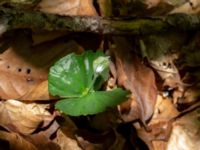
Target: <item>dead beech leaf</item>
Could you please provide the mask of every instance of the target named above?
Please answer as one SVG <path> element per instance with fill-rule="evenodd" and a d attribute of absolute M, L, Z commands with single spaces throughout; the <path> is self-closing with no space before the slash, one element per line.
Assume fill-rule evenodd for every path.
<path fill-rule="evenodd" d="M 54 118 L 46 109 L 50 105 L 46 104 L 42 104 L 30 103 L 31 104 L 21 102 L 16 100 L 9 100 L 5 101 L 1 101 L 0 104 L 0 116 L 1 120 L 0 121 L 0 125 L 4 127 L 9 130 L 24 134 L 30 134 L 34 132 L 42 122 L 42 127 L 46 127 Z"/>
<path fill-rule="evenodd" d="M 157 149 L 166 150 L 162 148 L 165 147 L 166 147 L 166 142 L 169 138 L 172 128 L 172 122 L 171 120 L 180 114 L 175 107 L 172 101 L 168 98 L 163 98 L 162 96 L 158 95 L 157 98 L 153 116 L 148 124 L 149 129 L 152 131 L 148 132 L 142 128 L 137 131 L 138 132 L 138 136 L 148 145 L 150 149 Z M 158 147 L 155 146 L 160 146 Z"/>
<path fill-rule="evenodd" d="M 158 95 L 157 98 L 156 104 L 155 106 L 154 113 L 149 123 L 149 124 L 153 124 L 163 121 L 167 122 L 171 120 L 173 118 L 179 115 L 180 114 L 174 105 L 172 101 L 168 98 L 164 98 L 160 95 Z"/>
<path fill-rule="evenodd" d="M 147 144 L 150 150 L 154 150 L 154 146 L 160 142 L 161 141 L 165 141 L 165 142 L 169 139 L 172 129 L 172 122 L 167 122 L 161 121 L 159 122 L 148 126 L 150 130 L 149 132 L 148 132 L 142 128 L 137 131 L 138 136 Z M 166 146 L 166 143 L 159 143 L 163 146 Z"/>
<path fill-rule="evenodd" d="M 29 142 L 22 138 L 19 134 L 15 133 L 11 133 L 3 131 L 0 130 L 0 139 L 1 139 L 8 142 L 9 144 L 9 149 L 12 150 L 38 150 L 33 144 Z M 2 146 L 0 143 L 0 147 L 2 148 Z"/>
<path fill-rule="evenodd" d="M 192 14 L 196 14 L 200 13 L 200 1 L 198 0 L 190 0 L 188 1 L 182 5 L 181 5 L 178 7 L 177 7 L 170 12 L 170 14 L 177 13 L 185 13 Z"/>
<path fill-rule="evenodd" d="M 76 140 L 69 137 L 62 132 L 63 131 L 59 129 L 57 132 L 57 136 L 55 140 L 54 141 L 60 146 L 61 150 L 82 150 L 84 149 L 80 148 Z"/>
<path fill-rule="evenodd" d="M 38 150 L 60 150 L 60 146 L 56 143 L 51 140 L 49 136 L 49 134 L 48 136 L 45 132 L 47 131 L 44 131 L 30 135 L 23 135 L 23 138 L 33 144 L 34 144 L 35 148 L 36 146 Z M 59 127 L 56 127 L 56 131 L 57 129 Z M 53 127 L 48 127 L 51 128 L 52 128 Z M 48 128 L 47 130 L 49 130 Z M 51 130 L 53 129 L 49 129 Z"/>
<path fill-rule="evenodd" d="M 173 123 L 173 128 L 166 150 L 170 150 L 174 149 L 179 150 L 199 150 L 200 146 L 200 123 L 198 119 L 199 119 L 200 113 L 200 108 L 198 108 L 193 111 L 192 112 L 185 115 L 180 118 Z"/>
<path fill-rule="evenodd" d="M 96 16 L 97 14 L 97 13 L 93 5 L 93 0 L 42 0 L 37 6 L 39 10 L 46 13 L 50 13 L 62 15 L 73 15 L 92 16 Z"/>
<path fill-rule="evenodd" d="M 132 49 L 132 48 L 127 41 L 123 38 L 118 37 L 114 39 L 115 45 L 116 43 L 116 48 L 112 50 L 113 55 L 114 53 L 117 76 L 117 81 L 119 85 L 132 92 L 132 94 L 129 101 L 126 102 L 121 105 L 120 110 L 124 121 L 132 121 L 136 119 L 140 119 L 143 123 L 151 117 L 153 113 L 157 95 L 157 89 L 155 83 L 155 79 L 153 71 L 142 63 L 137 56 L 133 54 Z"/>
<path fill-rule="evenodd" d="M 48 86 L 48 81 L 46 80 L 37 85 L 32 89 L 26 93 L 21 97 L 18 99 L 27 100 L 25 99 L 34 100 L 43 100 L 44 98 L 49 99 L 47 98 L 52 99 L 56 99 L 57 97 L 49 95 Z"/>
<path fill-rule="evenodd" d="M 32 47 L 29 37 L 21 32 L 22 33 L 17 33 L 18 37 L 13 37 L 13 39 L 7 39 L 12 42 L 8 45 L 9 48 L 3 52 L 0 56 L 0 72 L 1 70 L 0 79 L 0 95 L 1 99 L 8 99 L 31 100 L 43 100 L 56 99 L 53 97 L 49 96 L 47 84 L 47 80 L 48 70 L 51 65 L 58 59 L 66 55 L 71 52 L 76 52 L 80 50 L 80 48 L 76 42 L 72 41 L 66 42 L 61 40 L 53 42 L 49 42 Z"/>
<path fill-rule="evenodd" d="M 60 149 L 63 150 L 82 150 L 82 149 L 78 143 L 75 136 L 76 132 L 78 129 L 74 123 L 68 116 L 64 115 L 63 117 L 62 115 L 62 119 L 57 119 L 58 125 L 59 123 L 59 128 L 57 132 L 56 131 L 56 136 L 54 140 L 53 138 L 53 142 L 60 146 Z"/>

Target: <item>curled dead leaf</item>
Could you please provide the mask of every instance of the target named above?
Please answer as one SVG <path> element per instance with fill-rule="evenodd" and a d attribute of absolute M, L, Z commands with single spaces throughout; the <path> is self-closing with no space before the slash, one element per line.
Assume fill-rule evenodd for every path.
<path fill-rule="evenodd" d="M 148 132 L 142 128 L 137 131 L 138 132 L 138 136 L 148 145 L 150 149 L 158 149 L 165 150 L 167 143 L 166 141 L 169 139 L 172 129 L 172 122 L 171 120 L 180 114 L 176 108 L 175 107 L 172 101 L 168 98 L 164 98 L 160 95 L 158 95 L 157 98 L 153 116 L 148 124 L 149 129 L 152 131 Z"/>
<path fill-rule="evenodd" d="M 146 67 L 132 51 L 132 47 L 130 45 L 124 38 L 116 37 L 114 40 L 116 45 L 115 49 L 111 50 L 114 55 L 117 75 L 117 80 L 118 84 L 128 90 L 132 93 L 130 97 L 129 101 L 128 101 L 121 105 L 120 110 L 121 111 L 123 120 L 127 122 L 139 119 L 145 124 L 145 121 L 149 119 L 152 115 L 154 110 L 154 106 L 156 101 L 157 93 L 157 88 L 155 82 L 155 77 L 153 72 L 150 68 Z"/>
<path fill-rule="evenodd" d="M 56 14 L 63 15 L 77 15 L 92 16 L 96 16 L 97 14 L 97 13 L 93 5 L 93 0 L 42 0 L 37 6 L 39 10 L 43 12 Z"/>
<path fill-rule="evenodd" d="M 200 13 L 200 4 L 199 0 L 190 0 L 188 1 L 182 5 L 181 5 L 178 7 L 177 7 L 170 12 L 170 14 L 177 13 L 185 13 L 192 14 L 196 14 Z"/>
<path fill-rule="evenodd" d="M 177 150 L 188 150 L 190 149 L 195 150 L 199 150 L 200 144 L 200 133 L 199 135 L 200 129 L 200 122 L 198 119 L 200 115 L 200 107 L 198 107 L 198 108 L 187 114 L 183 116 L 177 120 L 173 123 L 173 128 L 166 150 L 176 149 Z"/>
<path fill-rule="evenodd" d="M 80 148 L 76 140 L 77 139 L 74 139 L 70 137 L 69 137 L 65 134 L 61 131 L 63 130 L 58 130 L 57 132 L 57 136 L 55 140 L 54 141 L 60 146 L 61 150 L 67 150 L 65 149 L 70 150 L 82 150 L 84 149 Z"/>
<path fill-rule="evenodd" d="M 13 131 L 24 134 L 30 134 L 34 132 L 42 122 L 42 127 L 46 127 L 54 118 L 53 114 L 52 116 L 46 109 L 50 106 L 47 104 L 25 103 L 15 100 L 8 100 L 6 101 L 1 101 L 0 104 L 0 116 L 1 120 L 0 121 L 0 125 L 11 131 Z"/>

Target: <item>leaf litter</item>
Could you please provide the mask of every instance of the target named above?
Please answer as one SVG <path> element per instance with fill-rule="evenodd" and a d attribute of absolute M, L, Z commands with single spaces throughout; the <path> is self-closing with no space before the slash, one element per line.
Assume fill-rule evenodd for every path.
<path fill-rule="evenodd" d="M 106 149 L 111 150 L 147 149 L 158 150 L 168 150 L 172 149 L 183 150 L 191 149 L 198 150 L 200 146 L 200 139 L 199 135 L 200 127 L 199 80 L 199 69 L 200 64 L 199 59 L 199 31 L 193 34 L 172 32 L 168 33 L 134 37 L 123 37 L 109 36 L 102 39 L 102 36 L 96 36 L 88 34 L 76 34 L 54 31 L 49 32 L 43 31 L 16 30 L 7 32 L 1 37 L 0 50 L 0 68 L 1 72 L 0 77 L 0 95 L 1 99 L 0 106 L 0 149 L 33 150 L 39 149 L 80 150 L 102 150 Z M 94 115 L 82 116 L 78 117 L 66 116 L 54 108 L 54 103 L 60 98 L 49 95 L 47 78 L 50 67 L 59 59 L 72 52 L 81 53 L 89 49 L 96 50 L 101 49 L 110 56 L 111 60 L 110 67 L 110 76 L 108 80 L 102 88 L 107 90 L 111 90 L 115 87 L 119 86 L 131 92 L 131 95 L 127 101 L 114 108 L 109 108 L 104 112 Z M 89 16 L 95 16 L 99 15 L 108 17 L 115 16 L 144 16 L 148 15 L 153 16 L 165 15 L 175 13 L 199 13 L 199 2 L 194 0 L 188 1 L 162 1 L 158 0 L 132 1 L 114 1 L 99 0 L 96 2 L 91 0 L 59 1 L 43 0 L 32 9 L 64 16 L 68 15 Z M 101 6 L 97 9 L 95 5 Z"/>

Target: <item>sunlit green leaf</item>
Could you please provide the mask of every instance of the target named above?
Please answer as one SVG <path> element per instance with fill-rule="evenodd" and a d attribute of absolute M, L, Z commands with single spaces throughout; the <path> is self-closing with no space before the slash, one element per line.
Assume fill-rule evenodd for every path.
<path fill-rule="evenodd" d="M 66 99 L 56 102 L 56 108 L 67 114 L 74 116 L 93 114 L 95 114 L 106 110 L 106 108 L 115 106 L 125 100 L 129 92 L 121 89 L 116 89 L 112 91 L 98 91 L 104 82 L 108 79 L 109 71 L 109 58 L 102 53 L 104 52 L 99 51 L 95 53 L 91 51 L 88 51 L 80 55 L 77 55 L 73 53 L 68 55 L 60 60 L 53 66 L 50 69 L 48 80 L 48 84 L 49 90 L 52 95 L 56 95 Z"/>
<path fill-rule="evenodd" d="M 48 79 L 49 86 L 49 90 L 52 95 L 55 95 L 63 97 L 79 97 L 84 94 L 94 89 L 94 85 L 96 80 L 99 76 L 108 77 L 108 71 L 109 71 L 108 67 L 109 62 L 108 57 L 104 56 L 104 54 L 100 51 L 99 51 L 95 53 L 91 51 L 88 51 L 80 55 L 77 55 L 73 53 L 66 56 L 58 61 L 55 65 L 50 68 L 50 71 Z M 100 58 L 104 59 L 102 60 L 104 61 L 100 61 L 98 65 L 94 64 L 95 60 L 97 60 Z M 101 67 L 102 68 L 101 72 L 96 73 L 94 70 L 96 70 Z M 100 83 L 101 84 L 107 79 L 105 78 L 101 78 Z"/>
<path fill-rule="evenodd" d="M 83 97 L 78 98 L 74 98 L 66 99 L 60 101 L 56 103 L 56 108 L 64 112 L 65 113 L 70 115 L 73 116 L 85 115 L 94 114 L 105 111 L 106 109 L 106 108 L 115 106 L 120 103 L 127 99 L 126 98 L 126 96 L 130 93 L 119 88 L 111 91 L 101 91 L 93 92 Z"/>

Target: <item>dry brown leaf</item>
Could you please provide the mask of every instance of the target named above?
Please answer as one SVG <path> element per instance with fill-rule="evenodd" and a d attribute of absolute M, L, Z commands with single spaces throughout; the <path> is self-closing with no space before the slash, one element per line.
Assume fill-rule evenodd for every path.
<path fill-rule="evenodd" d="M 58 120 L 59 125 L 60 129 L 59 128 L 56 134 L 56 138 L 52 140 L 54 141 L 52 142 L 54 142 L 60 146 L 61 150 L 82 150 L 78 144 L 76 140 L 75 134 L 78 129 L 72 120 L 67 116 L 62 116 L 62 119 Z"/>
<path fill-rule="evenodd" d="M 24 136 L 23 134 L 23 138 L 33 144 L 37 149 L 38 150 L 60 150 L 60 146 L 57 144 L 53 142 L 47 137 L 46 136 L 45 134 L 42 133 L 44 132 L 40 133 L 39 133 L 31 135 L 28 135 Z"/>
<path fill-rule="evenodd" d="M 183 116 L 173 123 L 173 128 L 166 150 L 173 150 L 171 149 L 178 150 L 199 150 L 200 146 L 200 122 L 198 118 L 200 117 L 200 108 L 197 108 L 197 109 Z"/>
<path fill-rule="evenodd" d="M 160 57 L 156 59 L 150 60 L 150 64 L 158 73 L 163 80 L 164 80 L 171 77 L 176 78 L 176 80 L 180 81 L 180 78 L 179 73 L 177 68 L 174 64 L 173 61 L 179 57 L 175 54 L 171 55 L 166 55 L 160 56 Z"/>
<path fill-rule="evenodd" d="M 149 149 L 154 150 L 156 145 L 160 145 L 162 147 L 166 147 L 166 142 L 169 138 L 172 130 L 172 121 L 159 121 L 159 122 L 152 124 L 151 123 L 148 127 L 149 131 L 147 131 L 143 128 L 138 129 L 137 132 L 138 136 L 148 145 Z M 159 143 L 161 142 L 159 141 L 165 141 L 163 142 Z"/>
<path fill-rule="evenodd" d="M 181 79 L 179 72 L 176 66 L 175 66 L 173 61 L 178 58 L 177 54 L 173 54 L 169 55 L 166 54 L 154 60 L 152 60 L 150 61 L 150 65 L 155 69 L 160 76 L 161 78 L 164 82 L 162 86 L 164 90 L 168 91 L 173 90 L 174 90 L 172 94 L 173 98 L 173 102 L 176 104 L 179 98 L 183 96 L 185 86 Z M 167 94 L 170 92 L 166 92 L 166 96 L 171 96 Z"/>
<path fill-rule="evenodd" d="M 171 120 L 180 114 L 175 107 L 172 101 L 168 98 L 163 98 L 162 96 L 158 95 L 157 98 L 153 116 L 148 124 L 149 129 L 151 129 L 151 132 L 148 132 L 142 128 L 138 130 L 138 134 L 141 139 L 152 149 L 158 149 L 165 150 L 162 148 L 165 148 L 167 143 L 166 142 L 168 139 L 170 135 L 172 127 Z M 162 139 L 162 143 L 161 141 Z"/>
<path fill-rule="evenodd" d="M 153 145 L 153 150 L 166 150 L 167 144 L 167 142 L 165 141 L 152 141 Z"/>
<path fill-rule="evenodd" d="M 0 125 L 9 130 L 24 134 L 30 134 L 34 132 L 38 127 L 38 126 L 42 124 L 43 126 L 41 127 L 45 127 L 54 119 L 54 115 L 53 117 L 46 109 L 50 106 L 47 104 L 43 104 L 29 103 L 31 104 L 21 102 L 16 100 L 6 100 L 8 101 L 4 101 L 0 102 L 0 116 L 1 120 L 0 121 Z"/>
<path fill-rule="evenodd" d="M 158 6 L 159 4 L 159 2 L 160 4 L 162 0 L 146 0 L 145 2 L 148 8 L 152 8 Z"/>
<path fill-rule="evenodd" d="M 122 118 L 127 122 L 128 121 L 132 121 L 140 118 L 143 123 L 151 117 L 153 113 L 157 95 L 157 89 L 155 83 L 155 79 L 153 71 L 142 63 L 137 56 L 133 54 L 132 49 L 132 48 L 129 44 L 124 38 L 119 38 L 119 37 L 114 39 L 116 46 L 117 47 L 111 51 L 114 53 L 117 73 L 117 78 L 118 84 L 126 89 L 131 91 L 132 95 L 131 94 L 130 100 L 122 104 L 120 110 L 122 114 Z"/>
<path fill-rule="evenodd" d="M 19 134 L 15 133 L 11 133 L 3 131 L 0 131 L 0 139 L 7 141 L 9 143 L 9 147 L 6 148 L 9 148 L 11 150 L 38 150 L 33 144 L 29 142 L 22 138 Z M 0 145 L 0 149 L 1 148 L 4 146 Z"/>
<path fill-rule="evenodd" d="M 61 150 L 82 150 L 84 149 L 80 148 L 76 140 L 69 137 L 65 134 L 61 131 L 63 130 L 59 130 L 58 129 L 57 134 L 56 140 L 53 140 L 60 146 Z"/>
<path fill-rule="evenodd" d="M 150 121 L 149 124 L 153 124 L 164 121 L 167 122 L 171 120 L 173 118 L 179 115 L 180 113 L 175 107 L 172 101 L 168 98 L 163 98 L 162 96 L 158 95 L 155 107 L 153 116 Z"/>
<path fill-rule="evenodd" d="M 188 1 L 182 5 L 174 9 L 170 12 L 170 14 L 177 13 L 183 13 L 192 14 L 196 14 L 200 13 L 200 1 L 198 0 L 190 0 Z"/>
<path fill-rule="evenodd" d="M 96 16 L 97 14 L 97 13 L 93 5 L 93 0 L 42 0 L 38 5 L 38 9 L 43 12 L 48 13 L 50 13 L 62 15 L 73 15 L 90 16 Z"/>
<path fill-rule="evenodd" d="M 49 96 L 47 84 L 47 80 L 48 70 L 51 65 L 58 59 L 66 55 L 71 52 L 76 52 L 80 50 L 78 45 L 73 41 L 65 42 L 61 40 L 59 41 L 52 42 L 41 44 L 37 46 L 31 47 L 31 42 L 25 34 L 17 32 L 18 36 L 8 40 L 12 41 L 8 46 L 10 47 L 0 55 L 0 72 L 1 70 L 0 79 L 0 95 L 1 99 L 9 99 L 32 100 L 44 100 L 55 99 L 55 97 Z"/>

